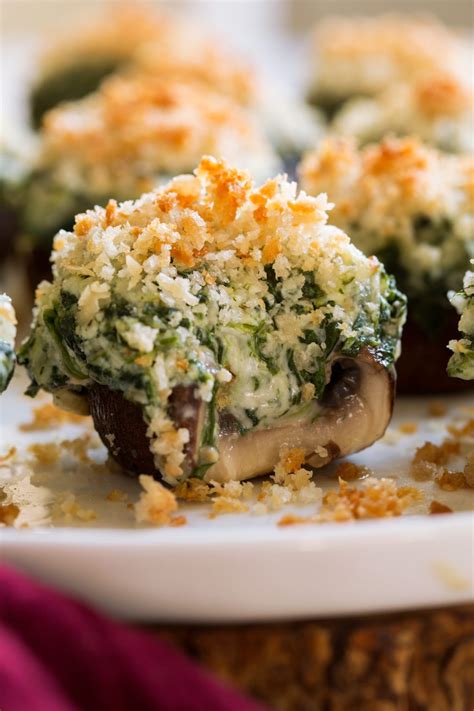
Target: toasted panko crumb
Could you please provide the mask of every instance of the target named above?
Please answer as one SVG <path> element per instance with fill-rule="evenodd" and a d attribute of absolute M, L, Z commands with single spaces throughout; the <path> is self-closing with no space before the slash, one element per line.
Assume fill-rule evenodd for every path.
<path fill-rule="evenodd" d="M 8 450 L 4 455 L 0 455 L 0 466 L 2 466 L 9 462 L 16 454 L 17 450 L 15 446 L 11 446 Z"/>
<path fill-rule="evenodd" d="M 451 471 L 447 466 L 451 457 L 455 457 L 461 453 L 463 440 L 470 438 L 474 435 L 474 419 L 470 419 L 465 424 L 457 426 L 451 424 L 446 427 L 451 435 L 438 446 L 431 442 L 426 442 L 416 450 L 410 466 L 411 475 L 418 481 L 434 480 L 439 487 L 446 491 L 455 491 L 459 489 L 472 486 L 474 482 L 474 470 L 473 461 L 474 455 L 468 454 L 467 462 L 463 471 Z"/>
<path fill-rule="evenodd" d="M 337 468 L 335 472 L 335 476 L 339 479 L 341 479 L 347 482 L 363 478 L 371 474 L 371 471 L 368 467 L 359 465 L 349 461 L 343 461 Z"/>
<path fill-rule="evenodd" d="M 0 524 L 3 524 L 7 526 L 12 526 L 14 523 L 20 512 L 19 508 L 16 504 L 11 503 L 7 504 L 0 504 Z"/>
<path fill-rule="evenodd" d="M 444 417 L 447 413 L 447 407 L 443 402 L 439 401 L 431 401 L 428 406 L 428 415 L 432 417 Z"/>
<path fill-rule="evenodd" d="M 293 525 L 306 524 L 315 522 L 314 517 L 308 516 L 301 516 L 293 514 L 288 514 L 281 517 L 278 522 L 277 526 L 283 527 Z"/>
<path fill-rule="evenodd" d="M 211 490 L 209 485 L 200 479 L 196 478 L 191 478 L 182 482 L 176 487 L 172 491 L 178 499 L 190 502 L 197 502 L 201 503 L 209 499 Z"/>
<path fill-rule="evenodd" d="M 214 518 L 221 514 L 244 513 L 249 511 L 249 506 L 239 499 L 229 496 L 219 496 L 213 499 L 211 514 L 209 514 L 209 518 Z"/>
<path fill-rule="evenodd" d="M 433 500 L 430 505 L 429 510 L 429 514 L 432 515 L 440 514 L 453 513 L 452 509 L 446 505 L 435 500 Z"/>
<path fill-rule="evenodd" d="M 328 491 L 323 500 L 323 507 L 319 518 L 320 522 L 345 521 L 360 519 L 381 518 L 400 516 L 406 508 L 421 497 L 421 493 L 413 487 L 398 487 L 393 479 L 371 477 L 362 483 L 362 488 L 349 487 L 346 481 L 339 480 L 339 491 Z"/>
<path fill-rule="evenodd" d="M 37 461 L 42 464 L 48 465 L 57 462 L 61 454 L 61 450 L 58 444 L 50 442 L 46 443 L 33 443 L 28 447 L 28 451 L 32 453 Z"/>
<path fill-rule="evenodd" d="M 86 436 L 76 438 L 71 440 L 64 440 L 60 442 L 61 447 L 68 452 L 74 457 L 83 463 L 90 464 L 92 461 L 88 454 L 88 450 L 93 444 L 90 435 L 84 435 Z"/>
<path fill-rule="evenodd" d="M 112 489 L 109 493 L 106 498 L 108 501 L 115 502 L 126 502 L 128 498 L 128 494 L 125 492 L 119 489 Z"/>
<path fill-rule="evenodd" d="M 474 436 L 474 418 L 470 418 L 464 425 L 458 426 L 451 424 L 447 426 L 447 430 L 452 436 L 457 438 L 470 437 Z"/>
<path fill-rule="evenodd" d="M 57 518 L 62 517 L 69 522 L 75 519 L 85 522 L 91 521 L 97 518 L 96 512 L 92 509 L 86 509 L 81 507 L 77 502 L 75 495 L 70 492 L 65 492 L 59 496 L 53 510 L 53 517 Z"/>
<path fill-rule="evenodd" d="M 466 479 L 463 472 L 455 471 L 450 471 L 445 469 L 434 479 L 440 488 L 446 491 L 455 491 L 466 487 Z"/>
<path fill-rule="evenodd" d="M 137 523 L 148 523 L 158 526 L 171 525 L 173 518 L 172 514 L 177 511 L 178 505 L 175 494 L 153 478 L 151 475 L 139 475 L 139 482 L 144 490 L 140 495 L 139 501 L 134 506 L 135 516 Z"/>
<path fill-rule="evenodd" d="M 86 420 L 85 416 L 62 410 L 51 403 L 48 403 L 32 409 L 33 418 L 31 422 L 19 424 L 19 429 L 24 432 L 53 429 L 64 424 L 83 424 Z"/>
<path fill-rule="evenodd" d="M 467 462 L 464 468 L 464 474 L 466 481 L 467 486 L 474 489 L 474 453 L 468 456 Z"/>
<path fill-rule="evenodd" d="M 403 434 L 411 435 L 412 434 L 416 433 L 418 430 L 418 424 L 414 422 L 406 422 L 399 425 L 399 431 Z"/>

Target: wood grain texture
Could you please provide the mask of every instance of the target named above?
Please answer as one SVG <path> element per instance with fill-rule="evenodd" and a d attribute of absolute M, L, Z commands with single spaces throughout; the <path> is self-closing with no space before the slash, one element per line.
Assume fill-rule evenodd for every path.
<path fill-rule="evenodd" d="M 228 626 L 154 626 L 148 629 L 166 638 L 221 678 L 278 711 L 472 711 L 474 707 L 474 605 L 454 608 L 369 617 L 292 623 Z"/>

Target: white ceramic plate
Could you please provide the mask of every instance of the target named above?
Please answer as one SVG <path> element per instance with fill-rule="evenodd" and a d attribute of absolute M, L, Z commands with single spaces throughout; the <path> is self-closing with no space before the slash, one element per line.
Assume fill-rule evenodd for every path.
<path fill-rule="evenodd" d="M 472 490 L 443 492 L 431 482 L 422 485 L 425 496 L 412 514 L 400 518 L 342 524 L 309 525 L 280 528 L 275 524 L 283 513 L 307 513 L 315 508 L 290 506 L 266 516 L 240 514 L 209 519 L 207 505 L 183 506 L 189 523 L 181 528 L 135 528 L 132 511 L 125 504 L 106 501 L 106 494 L 114 487 L 126 491 L 131 502 L 139 496 L 138 483 L 119 474 L 98 474 L 85 465 L 70 464 L 58 475 L 32 474 L 21 466 L 0 468 L 1 483 L 21 506 L 20 528 L 0 528 L 0 558 L 122 617 L 140 620 L 239 621 L 318 617 L 456 604 L 473 600 L 473 553 L 474 527 Z M 440 441 L 445 435 L 445 418 L 426 418 L 426 400 L 399 400 L 392 427 L 385 440 L 351 459 L 374 468 L 378 474 L 391 474 L 400 485 L 413 484 L 407 473 L 407 464 L 420 441 Z M 20 452 L 31 442 L 60 440 L 81 434 L 83 427 L 69 425 L 55 431 L 20 433 L 17 424 L 31 419 L 31 402 L 20 394 L 24 381 L 19 377 L 0 402 L 2 421 L 2 450 L 15 443 Z M 97 520 L 65 526 L 50 519 L 51 503 L 60 491 L 72 491 L 81 505 L 97 511 Z M 424 512 L 434 497 L 458 511 L 452 515 L 427 516 Z M 446 398 L 450 418 L 463 415 L 472 398 Z M 336 486 L 330 468 L 315 475 L 322 489 Z M 419 432 L 409 436 L 397 434 L 400 422 L 418 422 Z M 99 448 L 96 457 L 104 456 Z"/>

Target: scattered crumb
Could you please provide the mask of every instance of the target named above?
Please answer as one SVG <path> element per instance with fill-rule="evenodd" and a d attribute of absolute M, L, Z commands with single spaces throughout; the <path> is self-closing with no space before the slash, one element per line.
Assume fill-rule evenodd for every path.
<path fill-rule="evenodd" d="M 418 430 L 418 424 L 414 422 L 406 422 L 399 425 L 399 431 L 403 434 L 412 435 L 410 434 L 415 434 Z"/>
<path fill-rule="evenodd" d="M 0 455 L 0 466 L 2 466 L 9 462 L 15 455 L 17 452 L 17 450 L 15 446 L 11 446 L 8 450 L 5 455 Z"/>
<path fill-rule="evenodd" d="M 431 417 L 444 417 L 447 413 L 447 408 L 443 402 L 439 401 L 431 401 L 428 405 L 428 415 Z"/>
<path fill-rule="evenodd" d="M 75 495 L 70 492 L 65 492 L 57 498 L 53 511 L 53 517 L 56 518 L 64 517 L 65 521 L 70 522 L 76 519 L 85 522 L 91 521 L 97 518 L 96 512 L 92 509 L 86 509 L 81 507 L 77 502 Z"/>
<path fill-rule="evenodd" d="M 432 515 L 438 514 L 453 513 L 453 511 L 450 507 L 435 500 L 433 500 L 430 505 L 429 509 L 429 513 Z"/>
<path fill-rule="evenodd" d="M 335 472 L 335 476 L 339 479 L 346 481 L 346 482 L 364 478 L 368 476 L 372 473 L 368 467 L 359 465 L 349 461 L 343 461 L 337 468 Z"/>
<path fill-rule="evenodd" d="M 20 510 L 18 506 L 12 503 L 7 504 L 0 504 L 0 524 L 3 524 L 7 526 L 12 526 L 14 523 L 20 512 Z"/>
<path fill-rule="evenodd" d="M 149 475 L 139 475 L 139 482 L 144 490 L 140 495 L 139 501 L 134 506 L 135 516 L 137 523 L 147 523 L 159 526 L 170 525 L 173 519 L 172 515 L 178 508 L 176 497 L 173 492 L 168 489 Z"/>
<path fill-rule="evenodd" d="M 187 524 L 187 519 L 184 515 L 180 515 L 172 518 L 171 518 L 170 522 L 170 526 L 175 527 L 179 527 Z"/>
<path fill-rule="evenodd" d="M 338 490 L 331 490 L 323 497 L 323 505 L 320 513 L 313 516 L 300 516 L 292 514 L 284 516 L 279 520 L 278 525 L 283 526 L 311 523 L 315 524 L 352 521 L 360 519 L 387 518 L 401 515 L 406 508 L 422 497 L 421 493 L 413 487 L 397 487 L 394 480 L 386 478 L 379 479 L 371 477 L 363 482 L 359 488 L 351 487 L 344 480 L 340 479 Z"/>
<path fill-rule="evenodd" d="M 321 522 L 346 521 L 360 519 L 382 518 L 398 516 L 410 505 L 421 498 L 421 493 L 413 487 L 398 487 L 393 479 L 370 477 L 363 482 L 360 488 L 351 487 L 343 480 L 339 480 L 339 490 L 330 491 L 325 495 L 320 516 Z"/>
<path fill-rule="evenodd" d="M 31 422 L 27 423 L 23 423 L 19 425 L 19 429 L 24 432 L 53 429 L 64 424 L 81 424 L 87 421 L 87 417 L 62 410 L 51 403 L 48 403 L 33 409 L 33 418 Z"/>
<path fill-rule="evenodd" d="M 223 514 L 242 513 L 249 511 L 249 506 L 241 500 L 227 496 L 218 496 L 213 500 L 211 513 L 209 514 L 209 518 L 214 518 L 219 515 Z"/>
<path fill-rule="evenodd" d="M 472 418 L 462 425 L 458 427 L 452 424 L 448 425 L 447 428 L 448 432 L 453 436 L 457 438 L 470 437 L 474 437 L 474 418 Z"/>
<path fill-rule="evenodd" d="M 455 491 L 459 489 L 466 488 L 466 480 L 463 472 L 451 471 L 444 469 L 441 474 L 437 476 L 435 480 L 440 488 L 446 491 Z"/>
<path fill-rule="evenodd" d="M 28 451 L 32 453 L 37 461 L 42 464 L 48 465 L 57 462 L 60 456 L 61 452 L 59 445 L 55 443 L 50 442 L 46 443 L 36 443 L 32 444 L 28 447 Z"/>
<path fill-rule="evenodd" d="M 123 502 L 127 501 L 128 497 L 127 493 L 119 489 L 114 489 L 109 492 L 109 493 L 106 498 L 108 501 L 115 502 Z"/>
<path fill-rule="evenodd" d="M 286 526 L 303 524 L 314 523 L 314 517 L 304 516 L 300 516 L 292 514 L 288 514 L 281 517 L 279 520 L 277 525 L 281 527 L 286 527 Z"/>
<path fill-rule="evenodd" d="M 88 454 L 88 450 L 93 446 L 92 437 L 88 434 L 71 440 L 64 440 L 60 443 L 62 448 L 84 464 L 90 464 L 92 461 Z"/>
<path fill-rule="evenodd" d="M 468 456 L 467 462 L 464 468 L 464 474 L 466 481 L 467 486 L 474 489 L 474 453 Z"/>
<path fill-rule="evenodd" d="M 202 480 L 197 478 L 191 478 L 180 483 L 173 491 L 173 492 L 178 499 L 194 503 L 195 502 L 204 502 L 209 499 L 211 490 L 210 486 Z"/>

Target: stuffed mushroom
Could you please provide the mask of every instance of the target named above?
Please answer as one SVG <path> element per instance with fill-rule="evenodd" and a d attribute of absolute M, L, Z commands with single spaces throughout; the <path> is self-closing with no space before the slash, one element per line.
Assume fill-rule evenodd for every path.
<path fill-rule="evenodd" d="M 455 76 L 444 72 L 440 72 L 411 83 L 394 85 L 373 99 L 356 99 L 347 103 L 338 115 L 333 124 L 334 132 L 341 135 L 354 136 L 360 144 L 378 141 L 391 132 L 399 136 L 415 135 L 425 142 L 447 152 L 462 153 L 474 151 L 474 132 L 473 127 L 474 97 L 471 89 Z"/>
<path fill-rule="evenodd" d="M 451 296 L 451 303 L 458 309 L 461 314 L 459 325 L 459 329 L 463 336 L 457 340 L 453 340 L 449 343 L 449 347 L 453 352 L 448 365 L 448 375 L 465 380 L 474 380 L 474 272 L 470 271 L 465 274 L 463 286 L 463 290 Z"/>
<path fill-rule="evenodd" d="M 327 196 L 313 198 L 297 192 L 296 185 L 279 176 L 256 188 L 249 174 L 206 156 L 192 175 L 182 175 L 136 201 L 110 204 L 78 216 L 72 232 L 60 232 L 55 239 L 53 282 L 39 285 L 32 335 L 22 347 L 19 358 L 31 375 L 30 396 L 42 389 L 52 392 L 59 405 L 91 412 L 96 428 L 113 457 L 130 473 L 151 473 L 172 484 L 191 476 L 220 480 L 245 479 L 272 471 L 283 446 L 303 447 L 308 464 L 316 467 L 367 446 L 382 436 L 391 417 L 395 380 L 394 369 L 405 312 L 405 299 L 376 258 L 366 258 L 341 230 L 327 225 Z"/>
<path fill-rule="evenodd" d="M 15 349 L 16 327 L 16 315 L 10 298 L 5 294 L 0 294 L 0 393 L 4 392 L 10 381 L 14 371 L 16 360 Z"/>
<path fill-rule="evenodd" d="M 198 32 L 194 29 L 188 33 L 181 32 L 180 37 L 170 36 L 162 42 L 143 45 L 134 56 L 134 66 L 136 71 L 152 77 L 159 77 L 169 81 L 195 81 L 217 93 L 227 96 L 253 113 L 271 143 L 283 161 L 286 172 L 294 176 L 296 165 L 303 152 L 319 141 L 323 133 L 323 120 L 319 112 L 297 99 L 282 94 L 280 90 L 259 75 L 254 66 L 244 61 L 239 55 L 229 51 L 214 37 Z"/>
<path fill-rule="evenodd" d="M 40 137 L 41 146 L 36 165 L 24 190 L 21 230 L 22 234 L 22 248 L 33 286 L 48 275 L 52 236 L 61 228 L 71 229 L 76 214 L 97 204 L 104 205 L 111 196 L 119 200 L 134 199 L 168 177 L 193 169 L 203 154 L 209 153 L 232 160 L 235 164 L 251 170 L 257 180 L 266 179 L 278 169 L 279 161 L 251 114 L 225 97 L 212 92 L 198 83 L 186 83 L 136 74 L 111 78 L 103 83 L 99 91 L 77 102 L 63 105 L 47 114 Z"/>
<path fill-rule="evenodd" d="M 459 290 L 470 259 L 474 254 L 474 164 L 472 158 L 443 154 L 413 138 L 400 139 L 388 138 L 378 144 L 358 150 L 353 140 L 331 138 L 326 140 L 320 148 L 306 156 L 299 169 L 302 188 L 312 195 L 325 190 L 336 205 L 330 221 L 350 233 L 355 244 L 367 254 L 375 254 L 396 277 L 398 285 L 408 295 L 408 320 L 404 333 L 402 356 L 397 367 L 399 389 L 403 392 L 425 392 L 448 391 L 456 388 L 456 382 L 446 376 L 447 353 L 445 344 L 457 334 L 456 318 L 447 298 L 448 290 Z"/>
<path fill-rule="evenodd" d="M 168 15 L 149 12 L 143 7 L 129 7 L 110 7 L 106 14 L 89 25 L 74 28 L 59 40 L 50 40 L 47 49 L 39 60 L 39 69 L 30 96 L 30 106 L 33 125 L 39 127 L 46 112 L 63 102 L 79 99 L 95 91 L 106 77 L 129 65 L 135 53 L 142 44 L 152 42 L 159 46 L 161 42 L 169 38 L 178 38 L 184 26 L 182 21 Z"/>
<path fill-rule="evenodd" d="M 361 98 L 374 97 L 385 91 L 388 86 L 401 83 L 409 83 L 431 73 L 451 69 L 457 73 L 462 65 L 462 44 L 456 36 L 433 18 L 396 15 L 383 15 L 372 17 L 350 18 L 334 17 L 326 18 L 315 29 L 312 40 L 313 74 L 309 95 L 310 102 L 317 105 L 331 120 L 349 100 Z"/>

